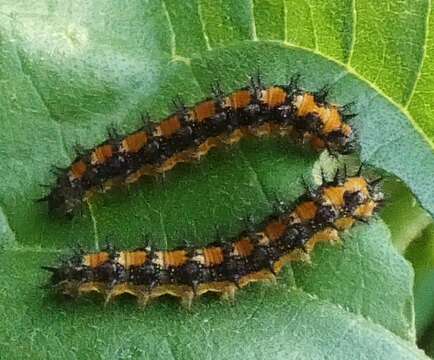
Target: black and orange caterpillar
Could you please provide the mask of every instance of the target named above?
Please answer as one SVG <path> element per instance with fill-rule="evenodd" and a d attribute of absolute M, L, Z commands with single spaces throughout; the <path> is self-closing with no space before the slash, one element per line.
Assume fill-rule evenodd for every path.
<path fill-rule="evenodd" d="M 209 291 L 219 293 L 226 297 L 233 298 L 236 290 L 252 282 L 275 279 L 275 275 L 290 261 L 303 259 L 319 241 L 334 242 L 339 240 L 339 232 L 350 228 L 358 221 L 367 221 L 372 217 L 383 202 L 383 195 L 378 186 L 379 179 L 369 181 L 358 173 L 355 177 L 341 177 L 337 174 L 332 181 L 323 180 L 323 184 L 314 190 L 310 189 L 291 208 L 287 207 L 268 218 L 254 229 L 244 231 L 236 237 L 226 242 L 219 241 L 203 247 L 184 247 L 172 250 L 162 250 L 146 247 L 119 252 L 112 249 L 87 254 L 81 253 L 63 262 L 57 267 L 43 267 L 53 273 L 50 286 L 60 293 L 74 297 L 89 292 L 103 293 L 107 302 L 119 295 L 126 293 L 136 296 L 140 304 L 144 305 L 150 300 L 166 294 L 181 298 L 188 307 L 194 298 Z"/>
<path fill-rule="evenodd" d="M 326 148 L 337 153 L 347 153 L 352 147 L 353 130 L 346 121 L 355 115 L 348 112 L 347 107 L 330 104 L 325 99 L 328 91 L 309 92 L 301 90 L 294 79 L 288 84 L 263 87 L 259 78 L 250 85 L 225 96 L 220 89 L 214 89 L 214 98 L 205 100 L 190 108 L 184 106 L 155 126 L 148 125 L 126 136 L 112 136 L 106 141 L 90 150 L 80 153 L 68 168 L 59 170 L 56 182 L 50 193 L 40 200 L 48 201 L 49 212 L 64 215 L 71 215 L 94 191 L 110 189 L 113 185 L 131 183 L 145 175 L 155 175 L 172 169 L 176 164 L 197 159 L 206 154 L 211 148 L 227 144 L 232 144 L 247 136 L 284 135 L 293 137 L 299 141 L 310 143 L 314 149 L 321 150 Z"/>

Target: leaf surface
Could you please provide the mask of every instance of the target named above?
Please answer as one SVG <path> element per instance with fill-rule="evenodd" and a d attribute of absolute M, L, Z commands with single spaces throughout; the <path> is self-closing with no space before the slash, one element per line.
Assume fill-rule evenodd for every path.
<path fill-rule="evenodd" d="M 150 234 L 157 246 L 174 247 L 187 239 L 196 244 L 207 244 L 215 234 L 214 225 L 219 225 L 225 235 L 234 235 L 244 227 L 242 219 L 252 214 L 258 220 L 273 211 L 273 199 L 292 201 L 303 192 L 301 177 L 311 177 L 318 155 L 289 143 L 286 139 L 250 139 L 228 149 L 215 150 L 198 163 L 179 166 L 160 180 L 151 179 L 93 198 L 82 216 L 67 222 L 48 218 L 45 206 L 32 202 L 46 191 L 38 185 L 55 181 L 49 167 L 69 165 L 76 142 L 90 148 L 107 138 L 106 128 L 113 126 L 127 132 L 140 126 L 140 114 L 147 111 L 156 122 L 171 112 L 170 100 L 179 94 L 188 105 L 210 96 L 210 86 L 218 80 L 227 92 L 245 85 L 248 77 L 259 69 L 266 83 L 285 83 L 292 74 L 301 73 L 305 89 L 315 90 L 329 84 L 332 88 L 331 101 L 341 104 L 355 101 L 354 109 L 359 115 L 353 123 L 359 138 L 361 160 L 402 179 L 427 211 L 434 213 L 433 181 L 434 166 L 432 108 L 430 9 L 426 1 L 408 2 L 387 1 L 374 7 L 370 1 L 320 1 L 168 1 L 91 2 L 33 3 L 5 1 L 0 6 L 0 115 L 3 124 L 0 134 L 0 242 L 3 246 L 0 307 L 5 319 L 0 325 L 2 350 L 11 357 L 18 352 L 34 358 L 89 357 L 210 358 L 260 358 L 273 353 L 277 357 L 346 358 L 355 354 L 371 354 L 381 358 L 425 358 L 415 345 L 411 268 L 390 245 L 390 232 L 381 220 L 357 227 L 345 234 L 345 248 L 320 247 L 313 255 L 312 265 L 301 263 L 287 270 L 276 286 L 257 285 L 242 291 L 233 307 L 209 297 L 199 300 L 191 314 L 179 308 L 174 301 L 164 299 L 143 312 L 126 299 L 105 310 L 97 299 L 84 299 L 71 303 L 58 303 L 38 286 L 48 278 L 38 266 L 55 262 L 58 251 L 64 251 L 78 241 L 90 248 L 98 248 L 108 238 L 119 247 L 139 246 L 145 234 Z"/>

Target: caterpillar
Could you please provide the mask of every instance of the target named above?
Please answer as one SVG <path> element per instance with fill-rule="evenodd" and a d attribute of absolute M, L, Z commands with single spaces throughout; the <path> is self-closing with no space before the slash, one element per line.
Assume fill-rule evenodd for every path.
<path fill-rule="evenodd" d="M 302 259 L 304 255 L 310 253 L 318 242 L 335 242 L 339 240 L 339 232 L 350 228 L 358 221 L 366 222 L 374 215 L 384 200 L 383 194 L 377 185 L 381 179 L 370 181 L 359 174 L 351 177 L 340 176 L 337 172 L 334 179 L 329 181 L 325 180 L 316 190 L 310 189 L 297 200 L 293 206 L 285 205 L 280 212 L 271 215 L 254 228 L 245 230 L 236 237 L 225 241 L 217 241 L 204 247 L 181 247 L 171 250 L 163 250 L 145 246 L 133 250 L 117 251 L 110 247 L 100 252 L 86 253 L 77 253 L 56 267 L 44 266 L 43 268 L 52 272 L 50 287 L 59 293 L 73 297 L 90 292 L 97 292 L 104 295 L 107 303 L 119 295 L 127 293 L 136 296 L 139 304 L 144 305 L 150 300 L 168 294 L 182 299 L 182 303 L 190 307 L 194 298 L 208 292 L 220 293 L 225 298 L 233 299 L 236 290 L 252 282 L 274 280 L 277 273 L 289 262 Z"/>
<path fill-rule="evenodd" d="M 327 88 L 316 92 L 305 91 L 298 86 L 298 81 L 295 77 L 286 85 L 263 86 L 259 77 L 255 80 L 251 79 L 251 84 L 226 95 L 217 85 L 213 88 L 214 97 L 205 100 L 189 108 L 183 105 L 178 105 L 178 110 L 158 124 L 151 126 L 149 120 L 146 125 L 134 132 L 124 136 L 112 133 L 108 140 L 87 151 L 80 152 L 68 168 L 57 169 L 57 179 L 49 194 L 38 201 L 48 201 L 49 213 L 64 216 L 72 216 L 75 210 L 96 191 L 105 191 L 118 184 L 129 184 L 146 175 L 155 175 L 169 171 L 177 164 L 198 159 L 215 147 L 238 142 L 243 137 L 273 135 L 290 136 L 299 141 L 310 143 L 315 150 L 327 149 L 340 153 L 347 153 L 352 150 L 354 132 L 347 121 L 356 114 L 349 112 L 348 106 L 339 106 L 326 102 Z"/>

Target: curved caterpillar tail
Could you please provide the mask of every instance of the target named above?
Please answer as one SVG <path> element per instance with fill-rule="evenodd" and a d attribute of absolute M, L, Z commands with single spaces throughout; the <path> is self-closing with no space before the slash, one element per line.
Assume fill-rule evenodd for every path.
<path fill-rule="evenodd" d="M 170 170 L 179 163 L 190 162 L 201 158 L 213 148 L 233 144 L 245 137 L 254 136 L 258 137 L 272 135 L 289 136 L 301 142 L 310 144 L 316 150 L 327 149 L 332 152 L 347 153 L 354 149 L 354 131 L 346 121 L 354 114 L 349 113 L 347 107 L 331 104 L 325 100 L 326 91 L 310 92 L 302 90 L 293 81 L 288 85 L 273 85 L 265 88 L 260 81 L 256 80 L 249 85 L 226 95 L 217 90 L 218 94 L 212 99 L 207 99 L 191 107 L 178 106 L 178 110 L 155 126 L 146 125 L 134 132 L 124 136 L 120 136 L 112 131 L 108 140 L 87 151 L 81 150 L 71 165 L 65 169 L 56 170 L 56 182 L 49 194 L 40 200 L 47 201 L 50 213 L 61 215 L 72 215 L 82 202 L 96 192 L 107 190 L 116 185 L 133 183 L 143 176 L 160 174 Z"/>
<path fill-rule="evenodd" d="M 183 303 L 189 307 L 194 298 L 208 292 L 220 293 L 225 298 L 233 299 L 236 291 L 252 282 L 263 281 L 275 281 L 275 277 L 287 262 L 305 259 L 318 242 L 339 242 L 339 232 L 350 228 L 358 221 L 369 221 L 378 209 L 384 198 L 377 183 L 370 182 L 362 176 L 347 177 L 342 179 L 338 176 L 332 181 L 327 182 L 300 197 L 295 205 L 282 212 L 271 215 L 254 229 L 241 232 L 240 235 L 227 241 L 217 241 L 204 247 L 182 247 L 172 250 L 163 250 L 150 247 L 143 247 L 132 250 L 117 251 L 113 250 L 88 253 L 73 257 L 63 262 L 57 267 L 43 267 L 52 273 L 51 282 L 52 288 L 59 293 L 75 297 L 85 293 L 95 291 L 104 295 L 107 303 L 119 295 L 126 293 L 136 296 L 141 305 L 147 304 L 149 300 L 168 294 L 182 299 Z"/>

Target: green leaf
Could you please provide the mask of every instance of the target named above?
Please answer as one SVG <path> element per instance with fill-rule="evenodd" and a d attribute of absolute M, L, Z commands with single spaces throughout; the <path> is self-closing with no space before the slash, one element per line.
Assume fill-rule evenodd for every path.
<path fill-rule="evenodd" d="M 381 217 L 387 224 L 391 230 L 393 243 L 402 254 L 412 242 L 412 241 L 420 236 L 433 221 L 430 215 L 422 208 L 417 203 L 414 197 L 405 185 L 400 181 L 396 179 L 387 179 L 384 183 L 384 192 L 394 200 L 382 212 Z"/>
<path fill-rule="evenodd" d="M 423 339 L 422 340 L 421 345 L 425 350 L 426 354 L 432 358 L 434 357 L 434 327 L 431 327 L 426 333 Z"/>
<path fill-rule="evenodd" d="M 274 354 L 284 359 L 290 356 L 349 358 L 355 354 L 373 354 L 379 358 L 424 358 L 414 345 L 412 271 L 390 245 L 390 233 L 381 220 L 354 229 L 345 234 L 345 248 L 320 247 L 313 255 L 312 265 L 300 264 L 287 271 L 276 286 L 256 285 L 240 292 L 234 307 L 211 298 L 201 298 L 189 314 L 171 300 L 162 300 L 143 312 L 126 299 L 105 310 L 95 298 L 58 303 L 38 286 L 48 278 L 38 266 L 54 262 L 58 253 L 78 242 L 95 249 L 109 237 L 120 247 L 137 247 L 143 234 L 150 234 L 158 246 L 176 247 L 186 238 L 199 245 L 212 241 L 217 223 L 229 237 L 244 227 L 240 219 L 252 214 L 259 220 L 272 211 L 273 198 L 292 201 L 303 192 L 301 177 L 310 177 L 318 156 L 283 139 L 250 139 L 230 148 L 213 151 L 198 163 L 178 166 L 161 180 L 147 179 L 128 188 L 94 196 L 84 214 L 70 221 L 49 219 L 45 205 L 32 202 L 46 192 L 38 185 L 55 181 L 49 170 L 52 165 L 66 166 L 71 162 L 75 142 L 90 148 L 106 138 L 106 128 L 113 125 L 127 132 L 140 126 L 140 114 L 147 110 L 156 122 L 171 112 L 170 101 L 178 94 L 190 105 L 210 95 L 210 85 L 218 80 L 228 92 L 246 84 L 248 76 L 260 69 L 266 83 L 284 83 L 291 74 L 302 73 L 304 87 L 313 90 L 332 84 L 331 100 L 340 104 L 355 101 L 354 109 L 359 115 L 353 123 L 359 138 L 361 160 L 402 179 L 426 210 L 434 215 L 434 205 L 432 176 L 434 172 L 432 108 L 432 43 L 428 2 L 385 1 L 374 6 L 368 1 L 266 1 L 164 0 L 117 2 L 37 2 L 30 12 L 28 3 L 5 0 L 0 7 L 0 161 L 0 243 L 5 249 L 0 258 L 6 271 L 0 273 L 0 307 L 5 319 L 0 325 L 2 355 L 13 358 L 18 353 L 34 358 L 87 357 L 173 357 L 177 358 L 234 357 L 260 358 Z M 397 223 L 388 222 L 395 237 Z M 389 203 L 400 199 L 394 194 Z"/>
<path fill-rule="evenodd" d="M 407 250 L 406 255 L 407 259 L 412 262 L 415 272 L 415 282 L 414 289 L 416 316 L 415 320 L 418 338 L 425 337 L 425 332 L 434 321 L 434 305 L 432 300 L 434 296 L 434 225 L 432 224 L 425 229 L 425 230 L 418 239 L 415 240 Z"/>

